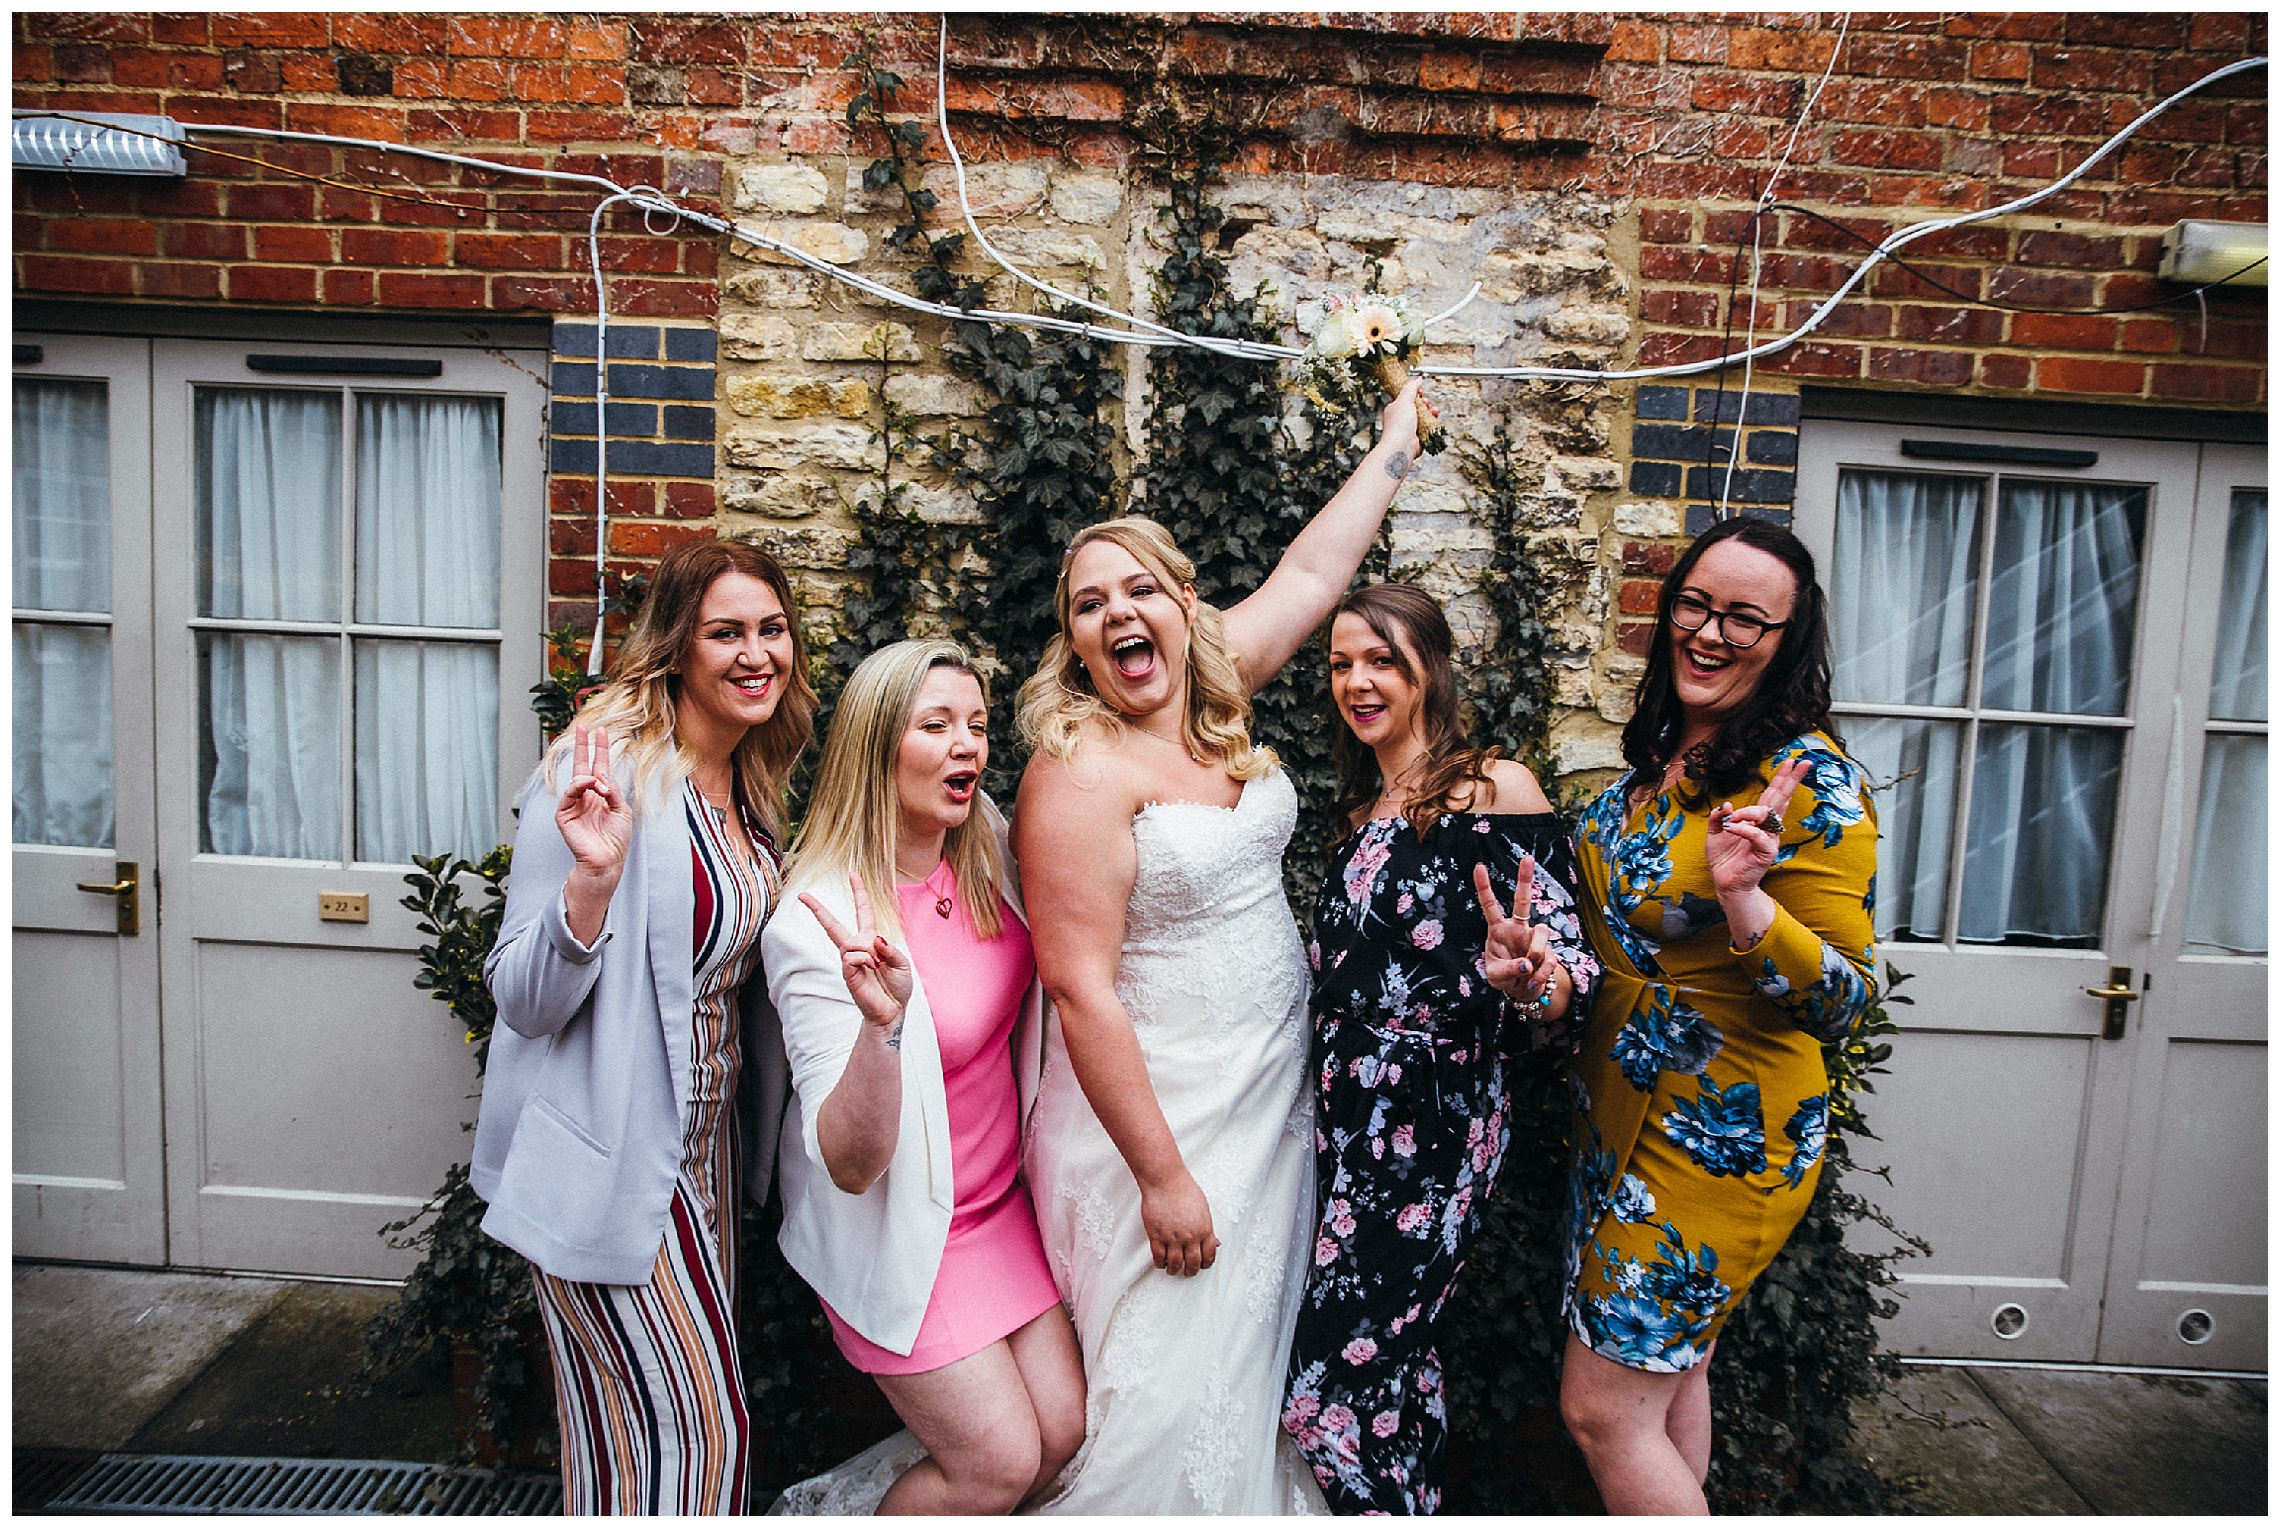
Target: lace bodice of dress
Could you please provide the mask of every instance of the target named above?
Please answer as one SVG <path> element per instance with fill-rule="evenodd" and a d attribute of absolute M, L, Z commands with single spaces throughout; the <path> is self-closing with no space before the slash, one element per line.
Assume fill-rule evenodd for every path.
<path fill-rule="evenodd" d="M 1167 1000 L 1186 1005 L 1199 997 L 1224 1020 L 1236 1017 L 1230 1008 L 1254 1008 L 1279 1020 L 1305 988 L 1303 953 L 1281 878 L 1284 851 L 1296 821 L 1297 796 L 1286 774 L 1279 770 L 1246 783 L 1235 807 L 1186 802 L 1149 803 L 1132 820 L 1138 866 L 1128 910 L 1117 992 L 1140 1030 L 1168 1016 Z"/>

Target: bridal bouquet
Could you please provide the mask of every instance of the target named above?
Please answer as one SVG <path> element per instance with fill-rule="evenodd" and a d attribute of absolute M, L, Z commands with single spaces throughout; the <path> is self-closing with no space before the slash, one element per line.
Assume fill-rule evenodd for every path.
<path fill-rule="evenodd" d="M 1363 379 L 1375 380 L 1388 394 L 1397 394 L 1410 378 L 1409 364 L 1423 342 L 1424 320 L 1407 298 L 1366 291 L 1353 298 L 1329 297 L 1328 310 L 1300 358 L 1301 385 L 1317 403 L 1354 398 Z M 1436 424 L 1421 435 L 1422 449 L 1436 454 L 1446 446 L 1446 436 Z"/>

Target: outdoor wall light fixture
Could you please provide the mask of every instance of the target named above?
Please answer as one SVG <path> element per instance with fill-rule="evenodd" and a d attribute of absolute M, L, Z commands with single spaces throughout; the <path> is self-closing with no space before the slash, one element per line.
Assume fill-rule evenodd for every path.
<path fill-rule="evenodd" d="M 2163 233 L 2157 274 L 2163 279 L 2188 284 L 2216 284 L 2268 287 L 2268 227 L 2264 224 L 2195 220 L 2186 220 Z"/>
<path fill-rule="evenodd" d="M 12 120 L 12 165 L 16 168 L 121 175 L 183 177 L 187 172 L 180 146 L 186 137 L 182 124 L 162 115 L 76 113 L 73 118 L 20 116 Z"/>

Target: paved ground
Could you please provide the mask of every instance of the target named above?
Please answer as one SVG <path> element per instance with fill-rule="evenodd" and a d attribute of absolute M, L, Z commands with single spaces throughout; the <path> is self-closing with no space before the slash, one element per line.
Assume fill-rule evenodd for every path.
<path fill-rule="evenodd" d="M 393 1297 L 390 1289 L 18 1263 L 12 1278 L 16 1510 L 34 1510 L 81 1465 L 106 1452 L 448 1461 L 455 1453 L 449 1373 L 440 1356 L 361 1395 L 353 1384 L 364 1323 Z M 1909 1366 L 1896 1389 L 1858 1419 L 1862 1446 L 1899 1488 L 1893 1511 L 1924 1514 L 2264 1514 L 2267 1503 L 2266 1383 L 2076 1371 Z"/>

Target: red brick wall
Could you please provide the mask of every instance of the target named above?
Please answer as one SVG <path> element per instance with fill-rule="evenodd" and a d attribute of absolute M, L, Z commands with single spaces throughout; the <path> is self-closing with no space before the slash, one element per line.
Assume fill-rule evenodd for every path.
<path fill-rule="evenodd" d="M 1840 51 L 1835 30 L 1781 18 L 1621 23 L 1602 66 L 1599 184 L 1639 196 L 1642 366 L 1721 355 L 1729 326 L 1748 328 L 1750 211 L 1804 101 L 1834 54 L 1836 68 L 1775 190 L 1844 226 L 1785 211 L 1761 224 L 1760 334 L 1791 330 L 1858 265 L 1866 247 L 1911 222 L 1999 205 L 2047 186 L 2157 99 L 2266 46 L 2263 15 L 1857 15 Z M 2265 294 L 2259 289 L 2210 293 L 2206 324 L 2192 303 L 2139 313 L 2113 312 L 2178 294 L 2153 276 L 2161 231 L 2185 219 L 2266 220 L 2266 77 L 2256 70 L 2178 105 L 2073 186 L 2027 213 L 1934 236 L 1903 252 L 1931 282 L 1886 262 L 1810 341 L 1759 364 L 1773 378 L 2216 406 L 2265 402 Z M 1706 146 L 1705 153 L 1646 152 L 1629 164 L 1610 151 L 1619 144 Z M 2013 313 L 1973 302 L 1980 297 L 2021 306 L 2094 310 L 2067 314 Z"/>
<path fill-rule="evenodd" d="M 1613 251 L 1635 283 L 1639 364 L 1713 357 L 1749 319 L 1735 263 L 1755 200 L 1824 68 L 1835 67 L 1778 184 L 1779 193 L 1873 241 L 1919 218 L 1996 205 L 2044 186 L 2161 95 L 2267 46 L 2262 14 L 1855 14 L 1843 39 L 1817 15 L 1483 15 L 1092 17 L 956 17 L 948 94 L 973 158 L 1058 154 L 1095 165 L 1144 165 L 1171 96 L 1206 89 L 1245 109 L 1230 162 L 1244 171 L 1358 175 L 1470 186 L 1573 187 L 1632 200 L 1638 243 Z M 650 183 L 710 209 L 725 156 L 879 153 L 878 142 L 844 123 L 860 27 L 918 106 L 934 94 L 934 17 L 18 13 L 14 18 L 15 105 L 146 113 L 401 141 Z M 1759 365 L 1760 394 L 1812 382 L 2258 409 L 2266 400 L 2264 292 L 2212 292 L 2206 306 L 2111 312 L 2175 293 L 2152 276 L 2159 232 L 2182 218 L 2266 219 L 2266 78 L 2255 72 L 2170 112 L 2073 188 L 2028 214 L 1952 232 L 1908 251 L 1953 296 L 1889 263 L 1809 341 Z M 15 177 L 15 289 L 27 295 L 361 309 L 591 312 L 583 236 L 591 195 L 362 151 L 237 139 L 189 150 L 189 178 L 163 185 L 33 173 Z M 616 317 L 701 323 L 717 309 L 716 241 L 684 232 L 660 238 L 620 215 L 603 241 Z M 1796 211 L 1765 220 L 1758 332 L 1791 329 L 1860 261 L 1860 241 Z M 628 483 L 627 566 L 710 511 L 710 486 Z M 592 484 L 558 468 L 555 589 L 572 601 L 589 586 Z M 1632 575 L 1651 574 L 1655 546 L 1624 542 L 1608 551 Z M 1983 306 L 1976 299 L 2100 312 L 2031 314 Z"/>

